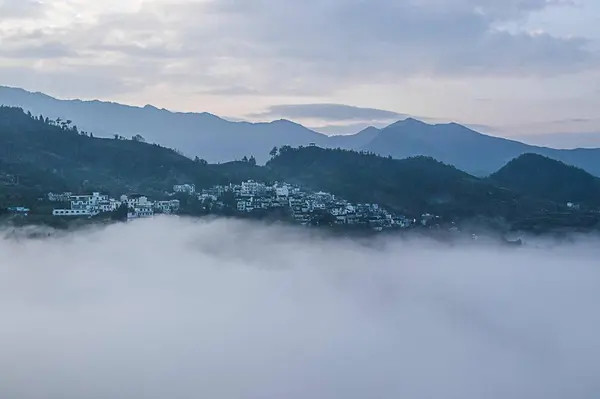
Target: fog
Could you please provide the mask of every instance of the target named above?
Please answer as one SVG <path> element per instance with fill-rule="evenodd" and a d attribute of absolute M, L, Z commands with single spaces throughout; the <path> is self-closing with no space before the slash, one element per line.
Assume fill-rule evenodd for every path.
<path fill-rule="evenodd" d="M 447 246 L 420 239 L 381 238 L 371 243 L 328 237 L 303 230 L 226 220 L 195 221 L 173 218 L 160 218 L 41 239 L 2 239 L 0 243 L 0 397 L 14 399 L 257 398 L 420 398 L 595 398 L 599 397 L 600 319 L 600 247 L 594 238 L 581 238 L 569 244 L 514 248 L 466 245 Z"/>

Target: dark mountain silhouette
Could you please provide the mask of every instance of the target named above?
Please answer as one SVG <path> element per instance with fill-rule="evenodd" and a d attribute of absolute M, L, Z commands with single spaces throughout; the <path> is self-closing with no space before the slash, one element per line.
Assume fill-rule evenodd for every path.
<path fill-rule="evenodd" d="M 600 177 L 600 149 L 584 149 L 562 150 L 533 146 L 516 141 L 485 135 L 455 123 L 431 125 L 411 118 L 393 124 L 383 129 L 368 128 L 355 135 L 326 136 L 291 121 L 281 120 L 265 123 L 231 122 L 208 113 L 180 113 L 156 108 L 152 106 L 136 107 L 107 102 L 72 100 L 59 100 L 40 93 L 31 93 L 21 89 L 0 87 L 0 104 L 18 106 L 36 115 L 43 114 L 53 119 L 59 117 L 63 119 L 71 118 L 79 127 L 92 132 L 98 137 L 112 137 L 115 133 L 129 138 L 139 134 L 149 142 L 180 149 L 189 157 L 199 156 L 210 162 L 226 162 L 247 156 L 254 155 L 259 163 L 267 162 L 272 147 L 291 146 L 306 146 L 313 143 L 320 147 L 364 150 L 384 156 L 391 156 L 398 159 L 416 156 L 429 156 L 478 176 L 486 176 L 496 171 L 512 159 L 526 153 L 537 153 L 581 168 Z"/>
<path fill-rule="evenodd" d="M 40 192 L 55 190 L 87 191 L 102 190 L 113 192 L 123 192 L 142 191 L 149 194 L 161 194 L 171 189 L 174 184 L 193 183 L 201 187 L 238 181 L 249 178 L 263 178 L 262 173 L 266 173 L 265 169 L 252 165 L 248 162 L 229 164 L 211 165 L 200 159 L 193 160 L 180 154 L 175 150 L 152 144 L 120 138 L 96 138 L 83 133 L 73 126 L 59 125 L 43 117 L 28 116 L 19 108 L 0 107 L 0 174 L 11 181 L 1 186 L 5 191 L 19 186 L 38 187 Z M 21 182 L 15 184 L 17 177 Z"/>
<path fill-rule="evenodd" d="M 410 118 L 391 125 L 381 131 L 364 149 L 382 155 L 390 155 L 395 158 L 403 158 L 418 155 L 426 155 L 450 164 L 475 175 L 484 176 L 494 172 L 516 157 L 525 153 L 535 153 L 547 156 L 584 169 L 596 175 L 600 175 L 600 149 L 587 149 L 561 150 L 532 146 L 516 141 L 485 135 L 455 123 L 432 125 Z"/>
<path fill-rule="evenodd" d="M 541 211 L 555 208 L 555 204 L 545 201 L 528 199 L 509 190 L 497 186 L 486 180 L 478 178 L 428 157 L 416 157 L 400 160 L 392 159 L 370 154 L 338 149 L 326 149 L 315 147 L 296 148 L 283 147 L 278 156 L 268 162 L 267 167 L 276 172 L 287 181 L 293 182 L 319 190 L 325 190 L 357 202 L 375 202 L 395 210 L 415 215 L 424 212 L 437 212 L 446 216 L 461 217 L 470 217 L 481 215 L 496 217 L 515 218 L 522 214 L 533 214 Z"/>
<path fill-rule="evenodd" d="M 524 154 L 510 162 L 500 170 L 490 176 L 490 181 L 514 191 L 538 198 L 544 198 L 561 203 L 571 202 L 581 204 L 596 205 L 600 203 L 600 180 L 583 170 L 537 154 Z"/>
<path fill-rule="evenodd" d="M 209 164 L 203 159 L 192 160 L 175 150 L 122 137 L 95 138 L 66 122 L 51 121 L 42 116 L 28 115 L 18 108 L 0 107 L 0 207 L 19 205 L 35 206 L 38 197 L 49 191 L 72 191 L 76 192 L 107 191 L 114 194 L 140 192 L 156 197 L 162 196 L 176 183 L 194 183 L 199 188 L 220 184 L 237 183 L 249 179 L 260 181 L 283 180 L 317 190 L 324 190 L 353 201 L 363 203 L 378 203 L 388 208 L 416 217 L 425 212 L 435 213 L 446 218 L 483 218 L 513 221 L 526 220 L 525 226 L 551 226 L 556 219 L 552 214 L 565 208 L 564 196 L 557 196 L 550 187 L 550 176 L 556 175 L 568 180 L 580 181 L 581 186 L 589 187 L 596 180 L 587 173 L 550 161 L 533 159 L 541 167 L 549 167 L 550 171 L 533 178 L 533 183 L 508 179 L 506 175 L 527 173 L 532 168 L 520 166 L 524 157 L 509 165 L 491 178 L 481 179 L 428 157 L 415 157 L 399 160 L 369 153 L 338 149 L 326 149 L 311 146 L 298 148 L 283 145 L 266 166 L 255 166 L 252 161 Z M 524 190 L 544 176 L 542 190 Z M 580 190 L 568 195 L 570 200 L 577 201 Z"/>

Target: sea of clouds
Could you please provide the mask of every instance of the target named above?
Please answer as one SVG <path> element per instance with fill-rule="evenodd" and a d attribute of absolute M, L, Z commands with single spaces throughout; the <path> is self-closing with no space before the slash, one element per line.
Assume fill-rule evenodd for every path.
<path fill-rule="evenodd" d="M 7 238 L 0 240 L 0 399 L 150 399 L 379 398 L 511 399 L 596 398 L 600 397 L 600 310 L 600 241 L 584 237 L 568 244 L 510 248 L 491 245 L 444 245 L 422 240 L 402 240 L 391 237 L 362 241 L 329 237 L 309 231 L 228 220 L 196 221 L 174 218 L 159 218 L 39 239 Z"/>

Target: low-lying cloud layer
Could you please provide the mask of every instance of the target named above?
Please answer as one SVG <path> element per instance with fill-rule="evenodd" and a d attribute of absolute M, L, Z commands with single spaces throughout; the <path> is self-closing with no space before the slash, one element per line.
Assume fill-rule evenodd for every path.
<path fill-rule="evenodd" d="M 173 219 L 157 219 L 43 240 L 0 240 L 0 397 L 21 399 L 120 398 L 497 398 L 595 398 L 600 390 L 597 374 L 600 282 L 597 241 L 548 248 L 444 247 L 425 242 L 384 239 L 366 244 L 312 235 L 307 232 L 228 221 L 196 222 Z"/>
<path fill-rule="evenodd" d="M 315 119 L 325 121 L 342 121 L 346 122 L 359 121 L 395 121 L 409 116 L 392 111 L 370 108 L 359 107 L 340 104 L 287 104 L 271 106 L 267 111 L 262 113 L 252 114 L 253 117 L 265 117 L 269 118 L 280 117 L 295 119 Z"/>

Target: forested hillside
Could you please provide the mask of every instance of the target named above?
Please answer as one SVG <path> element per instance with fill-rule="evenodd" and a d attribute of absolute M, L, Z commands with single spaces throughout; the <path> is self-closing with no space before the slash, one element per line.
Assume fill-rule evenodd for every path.
<path fill-rule="evenodd" d="M 600 204 L 600 179 L 581 169 L 537 154 L 524 154 L 510 162 L 497 172 L 490 176 L 490 181 L 515 191 L 526 194 L 532 197 L 545 198 L 562 203 L 571 202 L 595 206 Z"/>
<path fill-rule="evenodd" d="M 415 157 L 402 160 L 381 157 L 373 154 L 342 150 L 332 150 L 315 147 L 309 147 L 298 149 L 283 147 L 278 154 L 266 165 L 279 175 L 290 181 L 328 191 L 357 202 L 375 202 L 399 211 L 412 213 L 433 212 L 455 216 L 468 216 L 483 215 L 513 218 L 523 214 L 555 209 L 555 204 L 541 199 L 531 200 L 506 189 L 500 188 L 485 180 L 479 179 L 455 168 L 427 157 Z"/>
<path fill-rule="evenodd" d="M 100 190 L 114 192 L 130 192 L 140 191 L 154 193 L 171 189 L 174 184 L 188 182 L 202 187 L 248 177 L 260 178 L 262 170 L 250 161 L 219 165 L 210 165 L 200 159 L 192 160 L 171 149 L 154 144 L 145 143 L 143 137 L 139 135 L 129 139 L 118 136 L 110 139 L 94 137 L 92 133 L 82 132 L 68 121 L 52 121 L 42 116 L 27 115 L 19 108 L 0 107 L 0 171 L 7 180 L 19 180 L 21 186 L 38 187 L 48 190 L 58 190 L 69 189 L 75 191 Z"/>
<path fill-rule="evenodd" d="M 252 156 L 222 164 L 209 164 L 201 159 L 192 160 L 175 150 L 148 143 L 139 135 L 127 139 L 117 135 L 112 138 L 95 138 L 93 134 L 81 131 L 69 121 L 58 120 L 52 121 L 40 116 L 29 115 L 17 108 L 0 107 L 0 204 L 25 204 L 49 191 L 67 191 L 80 192 L 103 191 L 115 194 L 140 192 L 152 196 L 160 196 L 171 190 L 174 184 L 193 183 L 199 188 L 220 184 L 238 183 L 250 179 L 261 181 L 284 181 L 298 184 L 310 189 L 327 191 L 354 202 L 377 203 L 394 211 L 415 216 L 425 213 L 433 213 L 451 218 L 480 216 L 516 220 L 529 216 L 552 213 L 564 209 L 567 197 L 570 201 L 588 200 L 587 205 L 597 205 L 597 180 L 585 172 L 544 158 L 520 157 L 489 179 L 480 179 L 429 157 L 414 157 L 401 160 L 386 158 L 371 153 L 337 149 L 325 149 L 314 146 L 294 148 L 287 146 L 272 150 L 272 157 L 266 166 L 258 166 Z"/>
<path fill-rule="evenodd" d="M 499 169 L 512 159 L 526 153 L 537 153 L 584 169 L 593 175 L 600 176 L 600 149 L 589 148 L 568 150 L 539 147 L 500 137 L 489 136 L 455 123 L 430 124 L 411 118 L 398 121 L 382 129 L 371 127 L 352 135 L 327 136 L 287 120 L 278 120 L 266 123 L 233 122 L 208 113 L 187 113 L 173 112 L 148 105 L 144 107 L 134 107 L 110 102 L 71 100 L 60 100 L 41 93 L 33 93 L 20 89 L 0 86 L 0 104 L 22 107 L 37 115 L 41 113 L 47 116 L 69 118 L 99 136 L 108 137 L 118 134 L 130 137 L 141 133 L 151 142 L 178 149 L 190 157 L 198 156 L 212 162 L 226 162 L 246 156 L 254 155 L 260 165 L 268 160 L 268 152 L 275 146 L 306 146 L 312 143 L 325 148 L 339 148 L 373 152 L 384 157 L 389 155 L 398 159 L 416 156 L 429 156 L 477 176 L 488 176 Z"/>

